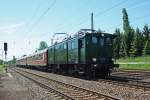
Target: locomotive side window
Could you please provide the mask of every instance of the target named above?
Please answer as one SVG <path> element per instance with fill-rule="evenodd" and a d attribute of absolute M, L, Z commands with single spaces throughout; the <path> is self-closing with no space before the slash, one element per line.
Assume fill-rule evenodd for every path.
<path fill-rule="evenodd" d="M 100 37 L 100 40 L 99 41 L 101 46 L 105 45 L 104 44 L 104 38 Z"/>
<path fill-rule="evenodd" d="M 68 48 L 67 47 L 65 43 L 64 45 L 64 49 Z"/>
<path fill-rule="evenodd" d="M 69 41 L 68 44 L 68 50 L 71 50 L 71 41 Z"/>
<path fill-rule="evenodd" d="M 76 48 L 74 46 L 74 41 L 72 41 L 71 44 L 71 49 L 72 49 Z"/>
<path fill-rule="evenodd" d="M 97 37 L 92 37 L 92 42 L 93 44 L 97 44 L 98 42 L 98 41 Z"/>
<path fill-rule="evenodd" d="M 71 45 L 72 49 L 76 49 L 77 48 L 77 44 L 76 40 L 74 40 L 70 43 L 73 43 Z"/>
<path fill-rule="evenodd" d="M 77 43 L 76 39 L 75 41 L 74 39 L 74 45 L 75 49 L 79 47 L 76 46 L 78 46 Z"/>
<path fill-rule="evenodd" d="M 57 44 L 55 48 L 57 51 L 59 48 L 59 46 Z"/>

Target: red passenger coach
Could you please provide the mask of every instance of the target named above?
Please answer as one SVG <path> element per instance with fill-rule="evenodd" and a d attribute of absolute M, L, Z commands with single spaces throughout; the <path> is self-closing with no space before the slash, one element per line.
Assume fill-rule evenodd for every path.
<path fill-rule="evenodd" d="M 47 66 L 48 62 L 47 57 L 48 59 L 47 52 L 48 54 L 47 49 L 44 50 L 40 51 L 28 56 L 27 57 L 27 66 Z"/>
<path fill-rule="evenodd" d="M 16 65 L 19 66 L 26 66 L 27 64 L 27 60 L 25 55 L 24 57 L 22 57 L 18 59 L 17 58 Z"/>

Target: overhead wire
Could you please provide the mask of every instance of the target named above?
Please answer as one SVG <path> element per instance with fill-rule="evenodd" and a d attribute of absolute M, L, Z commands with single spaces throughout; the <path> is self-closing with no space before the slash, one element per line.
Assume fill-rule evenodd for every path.
<path fill-rule="evenodd" d="M 107 12 L 123 4 L 127 2 L 129 0 L 124 0 L 122 1 L 118 3 L 117 3 L 109 8 L 108 8 L 105 10 L 101 12 L 99 12 L 93 16 L 96 17 L 106 13 Z M 87 19 L 84 18 L 84 20 L 76 25 L 70 28 L 72 29 L 76 28 L 75 27 L 85 23 L 86 21 L 87 23 Z"/>
<path fill-rule="evenodd" d="M 50 6 L 48 6 L 48 7 L 40 16 L 36 21 L 34 24 L 33 22 L 33 24 L 30 28 L 28 32 L 28 33 L 32 32 L 32 31 L 34 28 L 41 20 L 49 11 L 55 4 L 56 2 L 56 0 L 54 0 Z"/>
<path fill-rule="evenodd" d="M 123 4 L 127 2 L 129 0 L 124 0 L 120 2 L 105 10 L 96 14 L 95 13 L 95 17 L 96 17 L 100 15 L 104 14 L 109 11 Z"/>
<path fill-rule="evenodd" d="M 116 4 L 105 10 L 101 12 L 99 12 L 94 16 L 96 17 L 105 13 L 113 9 L 114 8 L 115 8 L 123 4 L 129 0 L 124 0 Z M 71 24 L 73 25 L 68 24 L 72 27 L 69 29 L 73 30 L 74 28 L 83 24 L 86 22 L 88 21 L 86 20 L 90 17 L 88 15 L 85 19 L 85 16 L 84 19 L 77 24 L 75 25 Z M 62 27 L 58 29 L 60 30 L 64 27 L 62 25 L 63 25 L 65 24 L 61 24 L 57 26 L 57 27 L 62 26 Z M 81 21 L 81 18 L 80 19 Z"/>
<path fill-rule="evenodd" d="M 30 32 L 31 33 L 35 27 L 41 20 L 48 12 L 55 4 L 56 2 L 56 0 L 54 0 L 47 8 L 40 16 L 41 17 L 37 17 L 39 18 L 35 21 L 37 22 L 31 23 L 27 23 L 29 24 L 27 25 L 32 24 L 29 28 L 26 33 L 26 36 L 27 34 L 29 38 L 31 36 Z M 31 20 L 35 18 L 37 13 L 41 6 L 43 1 L 41 2 L 40 2 L 35 11 L 31 18 Z M 28 45 L 32 44 L 31 43 L 31 41 L 28 37 Z M 50 1 L 52 0 L 48 0 Z"/>
<path fill-rule="evenodd" d="M 43 0 L 42 1 L 42 2 L 40 1 L 36 8 L 35 9 L 35 10 L 32 15 L 28 22 L 26 23 L 26 27 L 31 27 L 29 26 L 32 25 L 32 22 L 35 17 L 36 17 L 36 15 L 42 4 L 43 3 Z M 23 32 L 28 32 L 29 31 L 28 28 L 25 28 L 27 29 Z"/>
<path fill-rule="evenodd" d="M 150 17 L 150 13 L 148 14 L 147 14 L 143 16 L 136 17 L 131 19 L 131 21 L 129 21 L 131 25 L 132 22 L 132 24 L 136 22 L 137 21 L 141 20 L 145 18 Z M 133 6 L 134 8 L 135 10 L 137 7 L 139 7 L 140 4 L 141 6 L 141 2 L 137 2 L 136 5 L 136 8 L 135 8 L 134 5 L 131 7 L 128 8 L 128 10 L 133 9 Z M 121 22 L 120 24 L 112 26 L 111 26 L 107 29 L 114 28 L 114 26 L 121 26 L 122 24 Z M 142 3 L 142 5 L 144 4 L 146 3 Z M 133 19 L 135 20 L 132 20 Z"/>
<path fill-rule="evenodd" d="M 31 17 L 30 21 L 32 21 L 35 17 L 42 4 L 43 2 L 43 0 L 42 1 L 41 3 L 40 1 L 35 10 L 35 11 Z"/>

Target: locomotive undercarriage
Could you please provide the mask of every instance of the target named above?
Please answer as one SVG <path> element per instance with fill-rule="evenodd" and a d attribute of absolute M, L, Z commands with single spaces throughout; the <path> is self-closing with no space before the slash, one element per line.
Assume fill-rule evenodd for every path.
<path fill-rule="evenodd" d="M 66 75 L 76 77 L 88 79 L 106 78 L 110 74 L 112 69 L 113 69 L 114 64 L 110 65 L 112 64 L 108 65 L 107 63 L 107 65 L 105 64 L 101 65 L 103 64 L 99 65 L 101 64 L 52 64 L 48 66 L 35 66 L 37 67 L 33 66 L 23 66 L 30 69 L 40 70 L 53 73 L 58 74 Z"/>
<path fill-rule="evenodd" d="M 108 65 L 92 64 L 52 64 L 47 67 L 47 71 L 50 72 L 58 74 L 68 75 L 76 77 L 85 77 L 86 79 L 90 79 L 103 78 L 107 78 L 105 77 L 109 76 L 110 73 L 113 67 L 113 65 Z"/>

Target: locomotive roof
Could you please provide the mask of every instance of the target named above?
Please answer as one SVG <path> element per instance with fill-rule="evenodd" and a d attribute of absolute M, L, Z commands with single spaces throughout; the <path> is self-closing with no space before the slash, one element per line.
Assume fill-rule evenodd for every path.
<path fill-rule="evenodd" d="M 80 29 L 76 34 L 67 38 L 63 38 L 65 39 L 60 42 L 56 42 L 52 45 L 48 47 L 50 48 L 58 44 L 60 44 L 68 41 L 76 38 L 79 39 L 85 37 L 87 35 L 94 35 L 92 36 L 96 35 L 107 36 L 112 36 L 113 39 L 115 36 L 114 34 L 107 33 L 101 32 L 95 31 L 97 30 L 85 29 Z"/>

